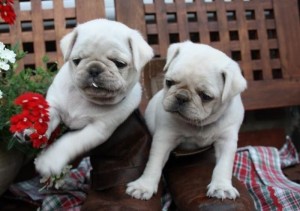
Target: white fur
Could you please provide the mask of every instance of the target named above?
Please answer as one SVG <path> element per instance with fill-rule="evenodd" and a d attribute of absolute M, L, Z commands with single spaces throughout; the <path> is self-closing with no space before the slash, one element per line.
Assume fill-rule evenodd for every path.
<path fill-rule="evenodd" d="M 153 136 L 153 141 L 149 158 L 147 165 L 142 176 L 135 181 L 129 183 L 126 192 L 130 195 L 138 199 L 148 200 L 156 193 L 163 168 L 172 150 L 179 145 L 202 147 L 213 144 L 215 149 L 216 161 L 216 165 L 213 171 L 211 182 L 208 186 L 207 196 L 212 197 L 234 199 L 239 196 L 238 192 L 232 185 L 232 173 L 234 158 L 237 146 L 238 136 L 238 132 L 244 116 L 244 110 L 241 99 L 240 94 L 246 87 L 246 81 L 242 76 L 237 64 L 223 53 L 206 45 L 192 43 L 188 41 L 183 43 L 173 44 L 169 48 L 165 70 L 167 70 L 165 78 L 175 80 L 177 83 L 169 88 L 165 85 L 164 89 L 160 90 L 150 101 L 146 109 L 145 116 L 147 124 Z M 186 107 L 188 112 L 184 113 L 184 109 L 181 110 L 182 114 L 194 119 L 189 122 L 166 110 L 172 110 L 174 103 L 174 95 L 183 90 L 192 98 L 190 105 Z M 214 97 L 213 101 L 205 102 L 197 95 L 196 91 L 202 90 Z M 223 74 L 225 77 L 225 83 L 222 79 Z"/>
<path fill-rule="evenodd" d="M 100 19 L 96 19 L 80 25 L 62 39 L 61 44 L 62 51 L 66 62 L 56 76 L 48 91 L 46 98 L 50 105 L 50 121 L 47 133 L 48 138 L 61 121 L 74 131 L 65 134 L 39 155 L 35 161 L 36 169 L 42 176 L 59 175 L 65 165 L 71 161 L 77 156 L 101 144 L 107 140 L 118 126 L 138 107 L 141 99 L 141 87 L 138 81 L 142 67 L 153 57 L 153 51 L 138 32 L 129 28 L 121 23 Z M 90 64 L 99 65 L 107 72 L 110 77 L 117 76 L 113 83 L 119 84 L 121 79 L 123 84 L 120 93 L 116 96 L 116 100 L 103 103 L 100 99 L 105 98 L 106 94 L 100 95 L 103 98 L 90 100 L 79 87 L 77 82 L 85 82 L 82 78 L 76 76 L 80 73 L 83 76 Z M 119 71 L 111 60 L 111 57 L 116 58 L 120 58 L 128 63 L 128 66 Z M 71 59 L 82 57 L 82 65 L 75 66 Z"/>

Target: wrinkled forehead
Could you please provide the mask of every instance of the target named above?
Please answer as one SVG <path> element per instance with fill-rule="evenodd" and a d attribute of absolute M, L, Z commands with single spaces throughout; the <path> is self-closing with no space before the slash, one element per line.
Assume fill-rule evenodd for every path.
<path fill-rule="evenodd" d="M 197 90 L 209 90 L 215 94 L 215 96 L 219 94 L 223 87 L 223 80 L 221 72 L 219 69 L 218 65 L 212 62 L 203 62 L 196 60 L 185 60 L 179 59 L 179 61 L 175 62 L 173 66 L 169 68 L 168 72 L 166 74 L 166 78 L 170 78 L 173 80 L 180 82 L 181 86 L 185 86 Z"/>
<path fill-rule="evenodd" d="M 222 77 L 221 73 L 217 70 L 215 66 L 211 65 L 191 65 L 189 64 L 185 65 L 183 64 L 179 66 L 175 66 L 166 73 L 166 77 L 170 77 L 175 80 L 185 81 L 188 85 L 190 83 L 195 84 L 200 81 L 204 83 L 213 83 L 213 84 L 219 81 Z"/>
<path fill-rule="evenodd" d="M 216 72 L 221 68 L 219 63 L 217 59 L 214 59 L 209 57 L 198 55 L 192 54 L 186 55 L 188 54 L 184 54 L 182 55 L 178 55 L 171 63 L 169 69 L 168 67 L 167 75 L 171 75 L 183 77 L 185 75 L 196 74 L 194 75 L 201 76 L 205 77 L 204 76 L 213 72 Z"/>
<path fill-rule="evenodd" d="M 107 34 L 99 32 L 100 33 L 89 34 L 89 36 L 84 35 L 86 34 L 79 33 L 72 51 L 72 54 L 79 55 L 82 57 L 86 57 L 92 55 L 96 57 L 108 56 L 116 56 L 125 57 L 125 59 L 130 59 L 131 57 L 131 52 L 129 42 L 129 37 L 127 36 L 114 35 L 108 36 Z"/>

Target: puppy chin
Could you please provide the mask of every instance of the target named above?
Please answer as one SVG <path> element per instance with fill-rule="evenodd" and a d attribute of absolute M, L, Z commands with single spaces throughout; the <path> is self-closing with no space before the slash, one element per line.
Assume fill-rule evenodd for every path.
<path fill-rule="evenodd" d="M 202 120 L 194 118 L 191 118 L 180 112 L 173 112 L 173 115 L 178 119 L 179 119 L 184 122 L 190 125 L 198 127 L 202 126 Z"/>
<path fill-rule="evenodd" d="M 124 96 L 120 96 L 108 98 L 90 98 L 90 101 L 96 104 L 101 105 L 112 105 L 120 103 L 121 101 L 125 99 L 125 94 Z"/>
<path fill-rule="evenodd" d="M 103 88 L 88 87 L 84 87 L 86 88 L 80 89 L 80 91 L 83 97 L 89 101 L 99 105 L 109 105 L 116 104 L 122 101 L 125 97 L 125 91 L 122 89 L 115 90 L 111 90 Z"/>
<path fill-rule="evenodd" d="M 187 114 L 192 113 L 184 108 L 185 107 L 179 106 L 175 103 L 171 104 L 163 104 L 164 110 L 169 113 L 172 114 L 173 117 L 180 121 L 182 121 L 190 125 L 197 126 L 201 126 L 201 122 L 203 122 L 199 119 L 196 119 L 195 116 L 191 115 L 191 116 Z"/>
<path fill-rule="evenodd" d="M 125 99 L 125 95 L 109 96 L 92 96 L 84 95 L 85 98 L 89 101 L 96 104 L 101 105 L 113 105 L 119 103 L 124 99 Z"/>

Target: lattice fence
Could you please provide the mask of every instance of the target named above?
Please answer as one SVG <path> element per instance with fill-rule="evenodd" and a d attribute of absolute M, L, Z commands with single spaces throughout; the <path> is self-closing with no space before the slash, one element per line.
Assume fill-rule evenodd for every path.
<path fill-rule="evenodd" d="M 156 57 L 165 58 L 167 48 L 169 44 L 189 39 L 193 41 L 209 44 L 223 51 L 239 63 L 246 78 L 249 82 L 249 88 L 245 94 L 244 101 L 248 109 L 281 106 L 300 103 L 300 88 L 299 83 L 300 71 L 300 61 L 298 57 L 300 53 L 300 35 L 298 1 L 294 0 L 183 0 L 157 0 L 136 4 L 137 1 L 131 0 L 126 1 L 116 0 L 116 19 L 139 29 L 145 36 L 155 51 Z M 146 86 L 152 87 L 152 90 L 147 89 L 149 95 L 155 91 L 154 89 L 161 87 L 161 71 L 163 62 L 149 64 L 146 76 L 145 74 Z M 269 103 L 265 100 L 273 98 Z M 123 10 L 126 4 L 127 9 Z"/>
<path fill-rule="evenodd" d="M 27 67 L 34 68 L 38 66 L 43 66 L 42 58 L 46 56 L 50 59 L 47 65 L 51 66 L 57 62 L 60 66 L 63 60 L 59 48 L 59 42 L 61 38 L 75 27 L 77 23 L 81 23 L 91 19 L 105 17 L 104 2 L 105 1 L 93 0 L 84 1 L 86 0 L 67 1 L 59 0 L 48 1 L 30 0 L 26 0 L 22 1 L 15 1 L 15 10 L 17 19 L 14 25 L 10 26 L 5 23 L 0 23 L 0 41 L 6 44 L 12 45 L 19 43 L 21 49 L 29 53 L 20 63 L 20 68 Z"/>
<path fill-rule="evenodd" d="M 165 58 L 169 44 L 189 39 L 193 41 L 209 44 L 223 51 L 239 63 L 249 84 L 249 88 L 244 95 L 244 102 L 248 109 L 294 105 L 300 105 L 299 89 L 300 67 L 300 49 L 299 4 L 297 0 L 156 0 L 114 0 L 116 19 L 134 28 L 139 29 L 155 52 L 156 58 Z M 79 23 L 96 18 L 107 17 L 105 10 L 105 4 L 110 0 L 46 0 L 42 1 L 36 0 L 15 1 L 15 10 L 17 14 L 16 25 L 10 26 L 4 23 L 0 23 L 0 40 L 6 44 L 13 44 L 19 41 L 20 47 L 29 53 L 20 63 L 21 68 L 26 67 L 34 67 L 43 65 L 42 59 L 46 54 L 49 58 L 49 66 L 57 62 L 60 67 L 62 63 L 62 57 L 59 48 L 59 41 L 63 36 Z M 164 62 L 162 61 L 157 64 L 151 63 L 146 69 L 145 79 L 151 81 L 153 87 L 161 88 L 161 73 Z M 146 81 L 144 86 L 148 86 Z"/>

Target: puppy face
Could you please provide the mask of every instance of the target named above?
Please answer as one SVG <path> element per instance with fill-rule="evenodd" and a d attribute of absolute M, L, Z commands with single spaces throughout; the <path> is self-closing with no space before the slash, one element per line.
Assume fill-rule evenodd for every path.
<path fill-rule="evenodd" d="M 187 42 L 171 45 L 168 50 L 167 61 L 164 71 L 166 70 L 164 85 L 164 96 L 163 105 L 165 110 L 172 113 L 176 116 L 185 121 L 194 125 L 201 125 L 202 122 L 207 120 L 214 114 L 222 110 L 221 108 L 235 96 L 241 92 L 246 88 L 246 83 L 237 64 L 223 53 L 220 51 L 209 46 L 201 44 L 197 44 L 187 41 Z"/>
<path fill-rule="evenodd" d="M 153 51 L 138 32 L 129 28 L 121 23 L 102 19 L 98 19 L 79 25 L 69 34 L 64 37 L 61 42 L 61 48 L 66 62 L 69 62 L 69 67 L 74 85 L 82 94 L 87 99 L 98 104 L 114 104 L 120 102 L 137 82 L 139 78 L 141 69 L 153 56 Z"/>

